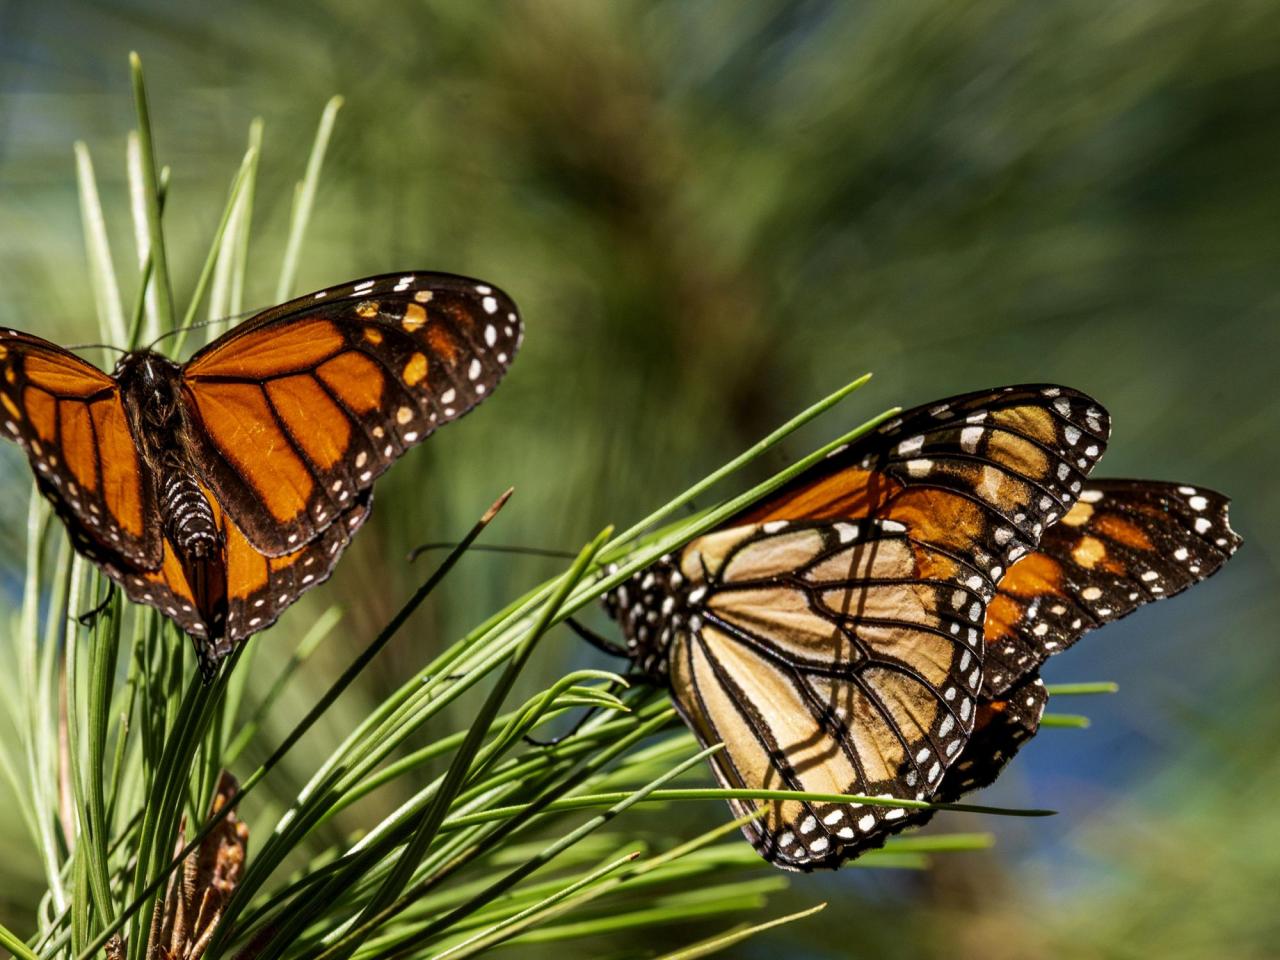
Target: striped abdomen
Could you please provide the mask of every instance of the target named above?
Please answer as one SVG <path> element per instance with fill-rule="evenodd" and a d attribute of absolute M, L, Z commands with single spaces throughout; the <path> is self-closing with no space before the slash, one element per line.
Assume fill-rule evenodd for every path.
<path fill-rule="evenodd" d="M 212 509 L 196 481 L 188 474 L 171 472 L 164 478 L 160 501 L 161 512 L 165 522 L 166 533 L 180 555 L 186 558 L 199 558 L 214 555 L 218 544 L 218 535 Z"/>

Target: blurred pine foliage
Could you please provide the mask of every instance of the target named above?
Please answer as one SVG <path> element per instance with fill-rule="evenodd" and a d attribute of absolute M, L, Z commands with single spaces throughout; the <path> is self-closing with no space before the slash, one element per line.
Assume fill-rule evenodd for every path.
<path fill-rule="evenodd" d="M 501 392 L 476 415 L 418 450 L 380 484 L 374 518 L 320 598 L 308 597 L 268 639 L 286 651 L 328 601 L 344 603 L 353 635 L 372 636 L 419 576 L 400 559 L 415 542 L 456 537 L 507 482 L 519 488 L 502 533 L 517 543 L 572 548 L 612 519 L 624 524 L 702 475 L 794 410 L 870 367 L 879 375 L 863 412 L 1001 382 L 1056 379 L 1093 392 L 1111 408 L 1118 429 L 1102 473 L 1188 479 L 1230 492 L 1246 548 L 1220 580 L 1096 636 L 1049 671 L 1052 679 L 1118 679 L 1123 694 L 1095 707 L 1091 732 L 1047 731 L 1018 766 L 1028 776 L 1003 790 L 1065 811 L 1054 826 L 1018 824 L 997 854 L 960 856 L 926 878 L 802 880 L 792 886 L 798 905 L 833 896 L 842 922 L 785 927 L 773 944 L 808 936 L 811 955 L 906 957 L 936 952 L 986 957 L 1270 955 L 1278 932 L 1267 889 L 1278 848 L 1276 667 L 1276 566 L 1280 316 L 1280 7 L 1266 0 L 884 2 L 596 2 L 581 0 L 168 3 L 13 2 L 0 8 L 0 322 L 73 343 L 94 330 L 70 143 L 84 138 L 93 150 L 118 266 L 130 257 L 122 136 L 133 122 L 123 59 L 135 47 L 147 59 L 159 153 L 175 169 L 167 210 L 175 286 L 191 289 L 253 116 L 265 118 L 246 306 L 269 304 L 301 155 L 329 94 L 345 95 L 297 284 L 300 290 L 390 269 L 430 267 L 492 277 L 521 303 L 529 329 L 526 348 Z M 393 646 L 280 776 L 282 792 L 398 681 L 474 621 L 553 569 L 540 560 L 470 557 L 450 592 L 413 620 L 413 643 Z M 0 817 L 0 923 L 28 917 L 39 876 L 21 822 Z M 6 602 L 17 603 L 27 482 L 17 449 L 4 446 L 0 544 Z M 351 654 L 322 646 L 276 709 L 283 732 Z M 542 678 L 596 660 L 566 634 L 549 637 L 533 667 Z M 394 806 L 390 795 L 331 823 L 334 835 Z M 824 423 L 795 438 L 789 455 L 852 424 Z"/>

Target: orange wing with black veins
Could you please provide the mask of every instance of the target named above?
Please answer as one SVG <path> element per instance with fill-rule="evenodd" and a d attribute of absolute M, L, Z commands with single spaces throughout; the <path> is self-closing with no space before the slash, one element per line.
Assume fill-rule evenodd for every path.
<path fill-rule="evenodd" d="M 160 526 L 153 479 L 137 448 L 118 386 L 111 377 L 60 347 L 33 335 L 0 329 L 0 405 L 4 434 L 19 443 L 27 454 L 42 493 L 51 500 L 80 552 L 99 563 L 143 567 L 158 567 L 161 555 Z"/>
<path fill-rule="evenodd" d="M 999 696 L 1050 657 L 1069 647 L 1088 631 L 1125 616 L 1146 603 L 1169 597 L 1216 573 L 1242 542 L 1229 523 L 1229 499 L 1213 490 L 1151 480 L 1091 480 L 1073 509 L 1047 531 L 1037 551 L 1018 561 L 998 584 L 997 595 L 988 606 L 984 625 L 985 659 L 984 696 Z"/>
<path fill-rule="evenodd" d="M 991 581 L 998 581 L 1013 563 L 1034 549 L 1044 532 L 1069 511 L 1105 448 L 1110 426 L 1108 414 L 1089 396 L 1064 386 L 1028 384 L 972 393 L 917 407 L 898 416 L 841 450 L 731 521 L 728 525 L 773 521 L 887 519 L 904 523 L 913 537 L 974 560 Z"/>
<path fill-rule="evenodd" d="M 371 278 L 301 297 L 246 322 L 195 355 L 183 369 L 192 452 L 217 500 L 258 552 L 273 557 L 290 554 L 322 533 L 404 452 L 430 435 L 437 427 L 466 413 L 489 395 L 510 366 L 521 339 L 521 323 L 513 303 L 503 293 L 482 282 L 444 274 L 422 273 Z"/>
<path fill-rule="evenodd" d="M 132 600 L 151 605 L 175 621 L 195 642 L 204 672 L 208 675 L 237 643 L 268 627 L 303 593 L 327 580 L 348 542 L 370 513 L 372 494 L 365 490 L 320 536 L 291 553 L 272 558 L 257 552 L 207 491 L 223 541 L 226 581 L 217 589 L 224 598 L 207 621 L 196 604 L 195 592 L 170 541 L 164 538 L 162 562 L 156 570 L 114 568 L 106 571 L 121 585 Z"/>

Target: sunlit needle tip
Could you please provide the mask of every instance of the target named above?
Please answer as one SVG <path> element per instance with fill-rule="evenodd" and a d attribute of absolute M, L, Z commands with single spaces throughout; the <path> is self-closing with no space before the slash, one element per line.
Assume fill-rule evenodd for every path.
<path fill-rule="evenodd" d="M 480 519 L 479 524 L 483 526 L 487 525 L 505 505 L 514 492 L 514 486 L 507 489 L 488 509 Z"/>

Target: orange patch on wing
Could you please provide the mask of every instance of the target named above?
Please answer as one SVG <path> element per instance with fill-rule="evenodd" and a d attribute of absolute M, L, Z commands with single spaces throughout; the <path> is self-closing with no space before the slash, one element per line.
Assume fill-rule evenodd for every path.
<path fill-rule="evenodd" d="M 101 371 L 71 356 L 29 353 L 25 355 L 23 362 L 23 372 L 30 383 L 58 396 L 83 398 L 115 387 L 114 381 Z"/>
<path fill-rule="evenodd" d="M 990 645 L 1013 635 L 1013 627 L 1019 622 L 1024 608 L 1016 601 L 1001 592 L 993 598 L 986 608 L 983 635 L 985 643 Z"/>
<path fill-rule="evenodd" d="M 442 357 L 452 366 L 457 365 L 459 349 L 458 344 L 450 332 L 440 324 L 436 323 L 427 328 L 426 335 L 429 345 L 436 354 Z"/>
<path fill-rule="evenodd" d="M 101 495 L 108 509 L 119 526 L 134 537 L 142 537 L 143 526 L 141 479 L 136 449 L 119 396 L 114 396 L 108 399 L 91 403 L 90 410 L 96 434 L 102 471 L 103 488 Z"/>
<path fill-rule="evenodd" d="M 271 572 L 277 572 L 290 567 L 301 559 L 315 545 L 309 544 L 291 553 L 280 557 L 270 558 L 268 562 Z"/>
<path fill-rule="evenodd" d="M 265 557 L 254 549 L 231 521 L 224 517 L 221 523 L 224 539 L 227 570 L 227 593 L 229 599 L 243 600 L 261 591 L 268 583 L 268 563 Z"/>
<path fill-rule="evenodd" d="M 351 430 L 351 423 L 311 375 L 297 375 L 268 382 L 266 390 L 277 411 L 310 460 L 322 470 L 327 470 L 340 460 L 348 448 Z"/>
<path fill-rule="evenodd" d="M 231 339 L 227 343 L 193 359 L 185 371 L 188 381 L 204 377 L 235 377 L 256 380 L 263 380 L 308 369 L 324 361 L 343 347 L 344 339 L 337 327 L 326 319 L 312 318 L 281 325 L 273 324 Z"/>
<path fill-rule="evenodd" d="M 1154 546 L 1141 528 L 1118 515 L 1109 513 L 1104 513 L 1099 515 L 1095 521 L 1093 529 L 1100 534 L 1132 548 L 1142 550 L 1155 550 Z"/>
<path fill-rule="evenodd" d="M 428 362 L 426 356 L 421 353 L 414 353 L 406 364 L 402 372 L 402 378 L 410 387 L 415 386 L 427 376 Z"/>
<path fill-rule="evenodd" d="M 1062 567 L 1057 561 L 1045 553 L 1036 552 L 1029 554 L 1015 562 L 1001 580 L 999 586 L 1000 592 L 1023 598 L 1031 598 L 1047 594 L 1062 595 Z"/>
<path fill-rule="evenodd" d="M 55 435 L 56 427 L 56 404 L 54 399 L 48 392 L 29 386 L 24 390 L 23 399 L 30 420 L 42 440 L 51 441 Z M 11 406 L 11 402 L 5 394 L 5 406 L 17 415 L 15 408 Z"/>
<path fill-rule="evenodd" d="M 194 604 L 194 594 L 183 570 L 180 562 L 167 538 L 164 542 L 162 565 L 158 570 L 147 572 L 144 576 L 149 582 L 163 584 L 180 600 Z"/>
<path fill-rule="evenodd" d="M 383 337 L 382 332 L 375 327 L 364 327 L 363 336 L 365 340 L 375 345 L 381 344 Z"/>
<path fill-rule="evenodd" d="M 913 543 L 911 547 L 915 558 L 915 568 L 914 575 L 922 579 L 946 580 L 955 578 L 966 579 L 970 572 L 966 569 L 962 571 L 959 563 L 947 555 L 937 552 L 924 549 L 918 544 Z M 960 576 L 963 572 L 967 576 Z"/>
<path fill-rule="evenodd" d="M 82 487 L 91 492 L 97 490 L 96 449 L 88 405 L 80 401 L 63 400 L 58 403 L 62 452 L 67 465 L 75 479 Z"/>
<path fill-rule="evenodd" d="M 427 321 L 426 309 L 417 303 L 410 303 L 406 307 L 402 321 L 403 328 L 408 332 L 412 333 L 424 325 Z"/>
<path fill-rule="evenodd" d="M 262 388 L 249 384 L 200 382 L 189 386 L 207 432 L 225 458 L 231 462 L 265 504 L 274 518 L 281 522 L 291 521 L 304 511 L 313 486 L 312 476 L 275 423 Z"/>
<path fill-rule="evenodd" d="M 979 544 L 988 522 L 984 508 L 961 496 L 939 489 L 917 487 L 906 489 L 876 513 L 877 517 L 896 520 L 906 525 L 910 535 L 940 546 L 953 548 L 971 554 Z"/>
<path fill-rule="evenodd" d="M 797 487 L 794 491 L 784 491 L 733 520 L 734 525 L 766 522 L 777 519 L 793 521 L 816 520 L 855 519 L 869 515 L 880 507 L 895 493 L 903 489 L 900 483 L 882 473 L 852 468 L 843 470 L 823 479 Z"/>
<path fill-rule="evenodd" d="M 317 373 L 327 386 L 352 410 L 361 414 L 369 413 L 381 406 L 384 383 L 384 377 L 380 368 L 370 358 L 355 352 L 345 352 L 333 358 L 318 368 Z"/>

